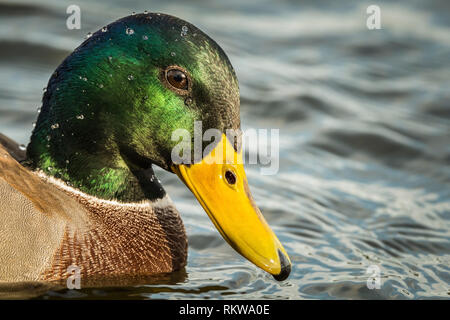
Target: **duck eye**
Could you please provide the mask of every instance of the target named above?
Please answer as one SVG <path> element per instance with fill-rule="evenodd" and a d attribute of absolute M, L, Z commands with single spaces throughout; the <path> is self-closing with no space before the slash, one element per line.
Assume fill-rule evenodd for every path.
<path fill-rule="evenodd" d="M 166 72 L 166 78 L 169 84 L 175 88 L 177 89 L 186 90 L 188 89 L 188 78 L 186 74 L 182 71 L 178 69 L 171 69 Z"/>

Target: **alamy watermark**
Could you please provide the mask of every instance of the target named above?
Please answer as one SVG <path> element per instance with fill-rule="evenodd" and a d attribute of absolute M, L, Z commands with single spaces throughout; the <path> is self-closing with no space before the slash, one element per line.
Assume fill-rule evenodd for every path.
<path fill-rule="evenodd" d="M 366 20 L 366 25 L 369 30 L 376 30 L 381 29 L 381 10 L 379 6 L 377 5 L 371 5 L 367 7 L 366 12 L 368 16 Z"/>
<path fill-rule="evenodd" d="M 68 289 L 81 289 L 81 268 L 75 265 L 71 265 L 67 268 L 67 273 L 70 275 L 67 279 L 66 284 Z"/>
<path fill-rule="evenodd" d="M 379 266 L 377 265 L 371 265 L 366 269 L 366 274 L 369 274 L 369 277 L 366 282 L 367 288 L 371 290 L 376 289 L 380 289 L 381 287 L 381 271 Z"/>
<path fill-rule="evenodd" d="M 236 165 L 245 163 L 262 165 L 260 171 L 262 175 L 273 175 L 277 173 L 279 169 L 279 129 L 248 129 L 244 131 L 237 129 L 227 129 L 225 133 L 227 138 L 230 142 L 224 150 L 216 150 L 214 156 L 207 159 L 208 163 L 223 164 L 225 159 L 233 159 Z M 192 140 L 191 133 L 185 129 L 177 129 L 172 132 L 171 140 L 177 142 L 171 153 L 171 159 L 174 164 L 190 164 L 199 162 L 211 153 L 214 148 L 222 138 L 223 131 L 213 128 L 208 129 L 203 132 L 201 121 L 195 121 L 194 126 L 194 142 L 192 151 Z M 244 157 L 234 158 L 235 150 L 235 145 L 237 150 L 243 150 Z M 245 151 L 248 151 L 248 162 L 246 162 Z M 204 142 L 211 142 L 203 149 Z"/>
<path fill-rule="evenodd" d="M 70 15 L 67 19 L 66 21 L 66 25 L 69 30 L 77 29 L 81 29 L 81 10 L 79 6 L 77 5 L 72 4 L 67 7 L 66 12 L 66 13 Z"/>

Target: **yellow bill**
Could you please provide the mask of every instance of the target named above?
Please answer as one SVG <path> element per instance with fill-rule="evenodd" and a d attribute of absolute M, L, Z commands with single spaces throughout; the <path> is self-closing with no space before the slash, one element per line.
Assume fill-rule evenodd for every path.
<path fill-rule="evenodd" d="M 276 236 L 269 226 L 254 202 L 249 189 L 242 159 L 242 151 L 236 152 L 226 136 L 222 134 L 222 139 L 210 153 L 203 158 L 201 162 L 189 165 L 182 164 L 172 166 L 172 169 L 193 193 L 225 240 L 239 253 L 260 268 L 273 275 L 276 280 L 283 280 L 287 278 L 291 269 L 291 262 L 286 252 Z"/>

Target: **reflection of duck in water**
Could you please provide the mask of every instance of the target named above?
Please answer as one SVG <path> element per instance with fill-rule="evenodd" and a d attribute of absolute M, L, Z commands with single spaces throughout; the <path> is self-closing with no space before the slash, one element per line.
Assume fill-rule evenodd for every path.
<path fill-rule="evenodd" d="M 253 202 L 242 165 L 230 161 L 242 156 L 241 151 L 236 151 L 224 133 L 214 150 L 230 147 L 234 154 L 224 154 L 225 164 L 206 164 L 212 153 L 194 165 L 175 165 L 171 159 L 171 151 L 177 143 L 171 139 L 173 130 L 184 129 L 193 134 L 194 121 L 202 121 L 204 129 L 216 128 L 222 131 L 240 128 L 238 83 L 231 64 L 222 49 L 210 38 L 192 25 L 174 17 L 160 14 L 139 14 L 120 19 L 92 35 L 61 64 L 52 76 L 43 98 L 43 106 L 25 154 L 16 144 L 4 136 L 0 137 L 0 281 L 60 280 L 67 277 L 67 268 L 71 265 L 80 266 L 82 276 L 137 276 L 171 272 L 185 266 L 187 256 L 187 238 L 179 214 L 153 173 L 152 164 L 176 173 L 194 194 L 226 241 L 246 258 L 279 280 L 285 279 L 290 273 L 290 262 L 287 254 Z"/>

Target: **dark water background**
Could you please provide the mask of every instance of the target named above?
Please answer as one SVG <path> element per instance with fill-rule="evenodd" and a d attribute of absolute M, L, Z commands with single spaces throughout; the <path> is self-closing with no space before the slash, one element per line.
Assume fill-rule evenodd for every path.
<path fill-rule="evenodd" d="M 121 17 L 146 10 L 171 14 L 195 24 L 217 41 L 228 54 L 240 81 L 243 128 L 280 128 L 280 172 L 273 176 L 263 176 L 256 167 L 248 167 L 249 181 L 257 204 L 289 253 L 293 263 L 293 272 L 286 282 L 277 282 L 234 252 L 222 239 L 200 206 L 176 176 L 158 170 L 158 174 L 182 215 L 189 237 L 190 246 L 188 266 L 184 271 L 146 285 L 75 291 L 38 289 L 14 292 L 16 296 L 37 296 L 43 298 L 225 298 L 229 299 L 378 298 L 450 298 L 450 4 L 446 1 L 380 1 L 382 30 L 366 29 L 366 9 L 369 4 L 362 1 L 244 1 L 240 0 L 222 1 L 110 1 L 102 3 L 76 0 L 82 11 L 81 30 L 67 30 L 65 8 L 74 2 L 43 0 L 34 2 L 0 2 L 0 131 L 22 143 L 27 143 L 42 95 L 42 90 L 58 63 L 83 41 L 84 36 Z M 369 290 L 366 285 L 369 265 L 379 265 L 382 282 L 381 289 Z"/>

